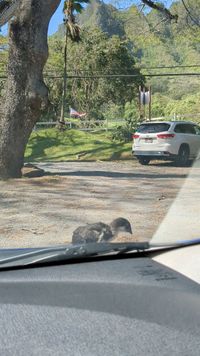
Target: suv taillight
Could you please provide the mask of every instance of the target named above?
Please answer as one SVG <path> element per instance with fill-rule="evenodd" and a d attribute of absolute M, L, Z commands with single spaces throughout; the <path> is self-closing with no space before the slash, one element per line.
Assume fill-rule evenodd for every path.
<path fill-rule="evenodd" d="M 175 136 L 175 134 L 169 134 L 165 133 L 167 134 L 158 134 L 157 137 L 161 139 L 168 139 L 176 137 Z"/>
<path fill-rule="evenodd" d="M 135 135 L 132 135 L 133 140 L 134 139 L 137 139 L 141 136 L 137 134 L 133 134 Z"/>

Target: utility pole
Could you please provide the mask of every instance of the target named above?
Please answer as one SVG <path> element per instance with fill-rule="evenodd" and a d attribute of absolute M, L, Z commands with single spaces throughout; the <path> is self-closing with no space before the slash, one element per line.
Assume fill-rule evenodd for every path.
<path fill-rule="evenodd" d="M 67 20 L 66 16 L 64 20 L 65 28 L 65 37 L 64 54 L 64 65 L 63 82 L 63 88 L 62 101 L 61 110 L 60 123 L 63 124 L 64 124 L 65 120 L 64 121 L 65 116 L 66 102 L 66 98 L 67 80 L 67 53 L 68 35 L 68 31 Z"/>
<path fill-rule="evenodd" d="M 142 119 L 142 108 L 141 97 L 141 93 L 142 89 L 140 85 L 139 88 L 139 120 L 141 123 Z"/>

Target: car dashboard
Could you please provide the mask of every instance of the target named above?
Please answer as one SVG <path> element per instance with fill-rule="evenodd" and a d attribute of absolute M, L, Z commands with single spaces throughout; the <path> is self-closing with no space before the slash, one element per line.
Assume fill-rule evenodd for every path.
<path fill-rule="evenodd" d="M 147 257 L 130 257 L 123 258 L 107 258 L 78 263 L 2 271 L 0 273 L 0 354 L 5 355 L 126 355 L 170 355 L 199 355 L 200 349 L 199 335 L 200 321 L 200 286 L 176 272 Z"/>

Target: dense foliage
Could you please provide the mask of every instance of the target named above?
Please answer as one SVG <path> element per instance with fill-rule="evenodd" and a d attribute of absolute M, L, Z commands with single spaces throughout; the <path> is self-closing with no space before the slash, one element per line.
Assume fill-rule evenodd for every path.
<path fill-rule="evenodd" d="M 139 70 L 135 68 L 135 61 L 129 46 L 129 42 L 115 35 L 110 37 L 97 28 L 90 30 L 82 30 L 82 41 L 77 43 L 68 42 L 68 56 L 67 60 L 68 76 L 67 86 L 68 90 L 67 102 L 69 107 L 74 107 L 78 110 L 87 112 L 88 119 L 104 119 L 108 116 L 114 118 L 123 116 L 126 102 L 131 101 L 137 97 L 138 90 L 138 86 L 145 81 Z M 52 37 L 49 41 L 50 48 L 49 59 L 46 69 L 47 73 L 51 73 L 51 77 L 62 75 L 63 59 L 63 55 L 62 50 L 64 39 L 58 35 Z M 58 79 L 50 78 L 49 74 L 46 80 L 50 90 L 50 98 L 54 108 L 59 112 L 62 89 L 62 79 Z M 130 72 L 137 75 L 133 78 L 127 77 L 123 78 L 115 77 L 118 73 L 129 74 Z"/>

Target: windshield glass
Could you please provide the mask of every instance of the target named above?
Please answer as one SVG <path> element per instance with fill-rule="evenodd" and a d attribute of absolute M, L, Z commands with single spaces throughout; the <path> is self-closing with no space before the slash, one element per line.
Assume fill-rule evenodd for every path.
<path fill-rule="evenodd" d="M 200 136 L 200 66 L 199 27 L 191 18 L 200 18 L 200 1 L 186 1 L 191 17 L 181 1 L 160 1 L 161 5 L 152 7 L 152 2 L 142 1 L 115 2 L 111 1 L 102 2 L 97 0 L 76 2 L 53 0 L 38 3 L 38 7 L 29 8 L 25 0 L 21 0 L 23 11 L 18 11 L 20 2 L 12 0 L 0 6 L 1 45 L 0 50 L 0 214 L 0 248 L 26 248 L 86 243 L 155 241 L 161 243 L 196 239 L 200 238 L 200 193 L 199 182 L 200 168 L 199 164 Z"/>

